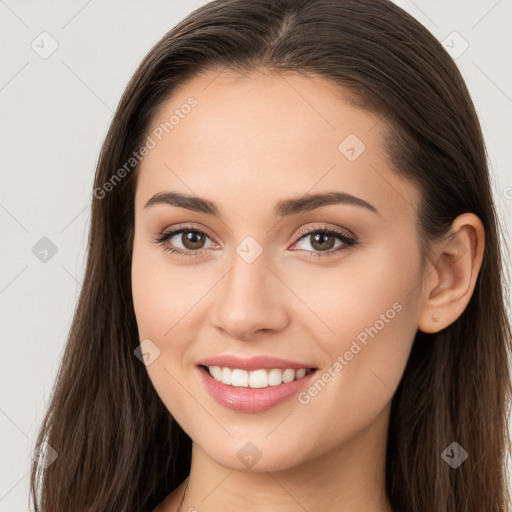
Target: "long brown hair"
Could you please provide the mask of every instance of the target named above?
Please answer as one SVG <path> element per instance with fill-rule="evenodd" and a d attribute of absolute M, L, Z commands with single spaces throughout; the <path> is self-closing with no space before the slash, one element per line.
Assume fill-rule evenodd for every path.
<path fill-rule="evenodd" d="M 357 106 L 379 114 L 388 132 L 386 148 L 396 172 L 413 181 L 421 191 L 418 227 L 422 248 L 426 254 L 431 241 L 448 233 L 452 221 L 465 211 L 477 214 L 485 227 L 485 254 L 474 292 L 466 310 L 452 325 L 433 335 L 417 332 L 404 375 L 393 398 L 386 458 L 386 488 L 394 512 L 503 512 L 509 502 L 506 482 L 507 404 L 512 392 L 508 364 L 511 349 L 511 332 L 505 308 L 500 230 L 492 198 L 484 141 L 473 103 L 456 65 L 433 35 L 411 16 L 388 0 L 214 0 L 193 12 L 168 33 L 148 53 L 128 85 L 120 101 L 103 146 L 96 170 L 86 273 L 51 400 L 35 445 L 49 444 L 59 455 L 48 467 L 34 462 L 31 475 L 31 497 L 38 512 L 92 511 L 134 511 L 156 505 L 182 482 L 190 470 L 191 441 L 161 402 L 134 350 L 140 344 L 132 301 L 130 275 L 134 222 L 134 198 L 137 170 L 125 166 L 144 141 L 155 113 L 176 87 L 201 72 L 214 69 L 247 72 L 260 68 L 272 71 L 293 71 L 320 76 L 350 92 Z M 440 454 L 455 440 L 470 456 L 458 469 L 451 469 Z"/>

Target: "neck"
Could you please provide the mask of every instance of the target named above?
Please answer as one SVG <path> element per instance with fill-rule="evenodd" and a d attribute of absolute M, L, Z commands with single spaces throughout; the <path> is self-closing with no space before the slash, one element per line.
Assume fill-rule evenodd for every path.
<path fill-rule="evenodd" d="M 391 512 L 385 489 L 385 459 L 389 406 L 367 428 L 335 448 L 325 447 L 325 452 L 291 467 L 274 471 L 258 470 L 256 465 L 251 471 L 233 470 L 217 463 L 197 444 L 193 443 L 189 487 L 182 505 L 182 511 L 201 510 L 229 512 L 242 509 L 251 512 L 262 512 L 270 509 L 274 512 L 290 512 L 300 510 L 312 510 L 354 512 Z"/>

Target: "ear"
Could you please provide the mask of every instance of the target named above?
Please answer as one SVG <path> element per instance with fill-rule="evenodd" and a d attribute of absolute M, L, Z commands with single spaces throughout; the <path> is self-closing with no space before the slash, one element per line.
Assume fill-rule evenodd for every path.
<path fill-rule="evenodd" d="M 426 333 L 435 333 L 452 324 L 464 311 L 473 293 L 483 258 L 485 239 L 485 234 L 482 222 L 474 213 L 464 213 L 456 218 L 452 224 L 450 235 L 436 244 L 433 252 L 434 256 L 425 269 L 426 277 L 423 284 L 421 304 L 418 321 L 418 329 Z"/>

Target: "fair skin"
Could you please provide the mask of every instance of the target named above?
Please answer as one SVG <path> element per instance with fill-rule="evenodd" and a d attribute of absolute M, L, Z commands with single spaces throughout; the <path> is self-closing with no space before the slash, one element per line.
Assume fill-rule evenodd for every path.
<path fill-rule="evenodd" d="M 193 95 L 199 103 L 147 155 L 140 165 L 135 200 L 135 232 L 132 269 L 132 290 L 140 340 L 150 339 L 161 353 L 146 369 L 159 397 L 193 442 L 190 484 L 181 510 L 275 512 L 307 511 L 386 512 L 391 510 L 385 494 L 385 451 L 391 399 L 401 379 L 416 331 L 435 332 L 454 322 L 464 310 L 472 294 L 483 255 L 484 231 L 477 216 L 467 213 L 454 220 L 452 237 L 437 244 L 423 274 L 415 218 L 420 193 L 412 184 L 395 174 L 381 146 L 385 125 L 381 118 L 346 104 L 325 80 L 289 73 L 276 76 L 262 70 L 245 77 L 218 71 L 197 76 L 172 93 L 154 118 L 152 128 L 162 124 Z M 348 350 L 358 335 L 392 310 L 374 337 L 306 404 L 295 396 L 261 413 L 232 411 L 216 402 L 198 377 L 196 362 L 207 356 L 232 353 L 243 357 L 264 354 L 307 363 L 318 370 L 319 379 Z M 329 191 L 343 192 L 366 201 L 378 211 L 353 204 L 332 204 L 274 219 L 273 208 L 281 200 Z M 164 204 L 145 205 L 154 194 L 172 191 L 207 199 L 219 207 L 219 216 Z M 179 257 L 163 249 L 166 244 L 190 252 L 199 250 L 186 242 L 187 229 L 159 245 L 152 240 L 161 232 L 183 223 L 205 233 L 203 254 Z M 355 236 L 357 244 L 348 250 L 337 250 L 345 244 L 335 234 L 324 251 L 315 244 L 313 235 L 298 235 L 301 228 L 320 233 L 324 226 Z M 352 162 L 337 147 L 351 133 L 365 144 L 365 150 Z M 238 245 L 251 235 L 263 252 L 250 264 L 236 252 Z M 156 512 L 176 512 L 185 487 L 185 481 L 157 507 Z M 250 441 L 262 457 L 250 468 L 236 455 Z"/>

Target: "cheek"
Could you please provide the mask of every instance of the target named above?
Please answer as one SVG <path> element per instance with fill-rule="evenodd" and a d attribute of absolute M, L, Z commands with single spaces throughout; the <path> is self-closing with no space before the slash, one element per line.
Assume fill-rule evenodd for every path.
<path fill-rule="evenodd" d="M 132 285 L 132 295 L 135 313 L 139 330 L 139 334 L 141 338 L 151 338 L 162 331 L 166 320 L 166 316 L 162 314 L 164 310 L 163 302 L 165 295 L 163 292 L 165 285 L 160 279 L 161 271 L 160 267 L 153 262 L 152 252 L 135 241 L 134 246 L 132 264 L 132 273 L 131 277 Z"/>
<path fill-rule="evenodd" d="M 166 262 L 164 250 L 136 240 L 134 244 L 132 267 L 132 294 L 135 312 L 140 336 L 163 340 L 171 336 L 174 326 L 187 312 L 198 298 L 198 287 L 188 279 L 187 272 L 173 266 Z"/>
<path fill-rule="evenodd" d="M 189 404 L 190 400 L 183 386 L 183 355 L 189 342 L 193 335 L 187 327 L 186 315 L 195 297 L 186 297 L 187 291 L 182 274 L 166 265 L 163 256 L 158 252 L 164 250 L 145 246 L 135 240 L 134 245 L 131 274 L 132 282 L 132 296 L 140 341 L 151 339 L 150 349 L 159 355 L 145 368 L 156 392 L 166 407 L 177 420 L 186 423 L 183 404 Z"/>
<path fill-rule="evenodd" d="M 153 247 L 149 244 L 135 240 L 132 263 L 132 296 L 140 341 L 148 339 L 156 345 L 159 355 L 146 369 L 157 391 L 170 410 L 174 410 L 173 404 L 174 396 L 184 400 L 186 394 L 181 397 L 182 389 L 178 382 L 184 384 L 184 379 L 190 378 L 190 368 L 195 364 L 190 348 L 198 338 L 198 330 L 205 320 L 204 301 L 201 300 L 213 286 L 206 272 L 199 276 L 193 265 L 183 266 L 170 262 L 164 249 Z"/>
<path fill-rule="evenodd" d="M 319 377 L 318 390 L 310 388 L 303 397 L 303 402 L 318 402 L 313 407 L 332 411 L 347 428 L 355 431 L 376 416 L 390 401 L 401 379 L 417 328 L 417 314 L 420 297 L 419 255 L 411 251 L 405 256 L 396 255 L 396 248 L 390 247 L 373 256 L 352 262 L 336 272 L 331 271 L 323 278 L 315 281 L 314 294 L 311 298 L 316 307 L 312 307 L 329 330 L 322 329 L 322 336 L 316 339 L 332 362 Z M 338 408 L 332 409 L 332 403 L 340 404 Z"/>
<path fill-rule="evenodd" d="M 338 350 L 349 348 L 351 340 L 361 334 L 360 338 L 364 343 L 366 329 L 375 325 L 379 333 L 389 332 L 408 322 L 412 324 L 416 323 L 414 312 L 419 296 L 421 280 L 419 254 L 414 247 L 397 249 L 398 244 L 389 244 L 353 253 L 337 266 L 287 275 L 286 280 L 292 283 L 294 291 L 307 305 L 317 318 L 315 325 L 317 329 L 315 338 L 323 340 L 331 355 Z"/>

